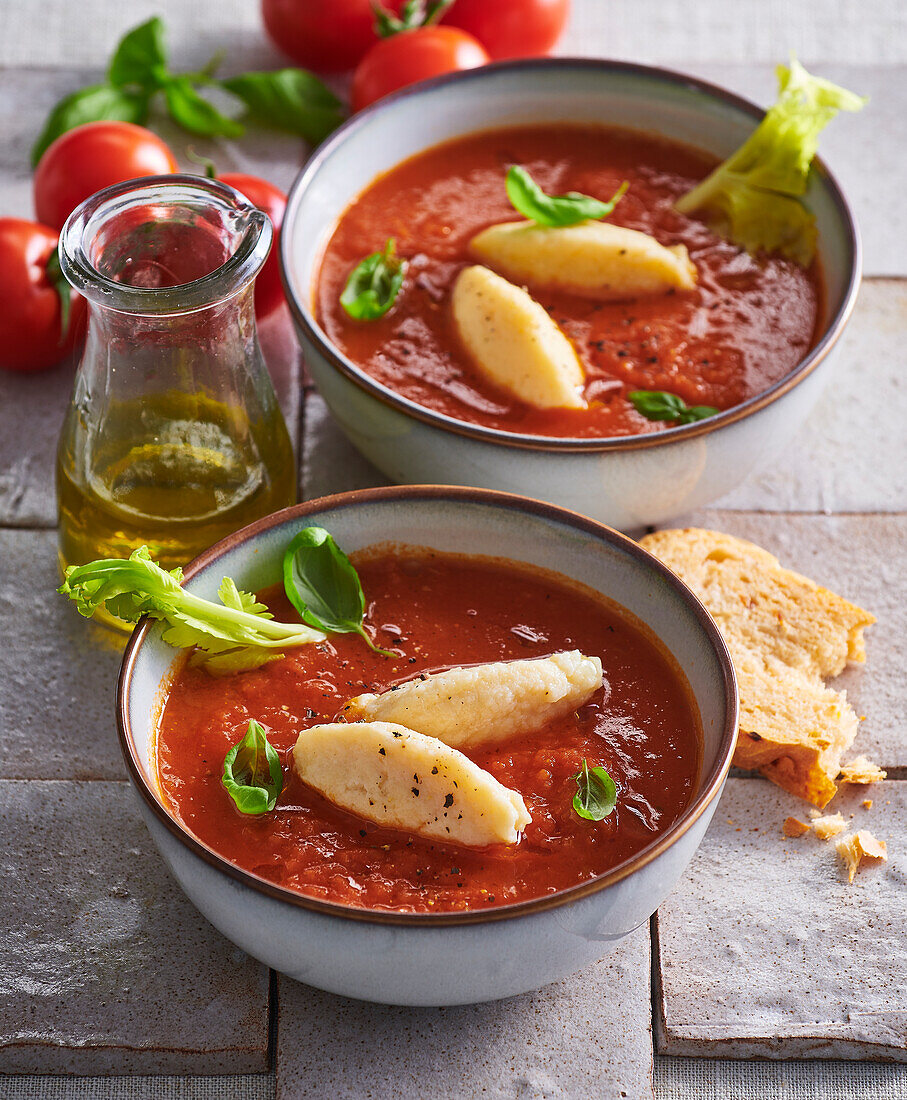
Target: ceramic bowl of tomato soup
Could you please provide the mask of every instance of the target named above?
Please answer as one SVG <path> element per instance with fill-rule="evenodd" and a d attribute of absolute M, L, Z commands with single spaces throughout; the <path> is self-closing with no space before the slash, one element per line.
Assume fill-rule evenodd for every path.
<path fill-rule="evenodd" d="M 827 377 L 831 352 L 849 316 L 859 283 L 859 243 L 851 213 L 833 177 L 816 161 L 806 199 L 819 229 L 817 258 L 807 270 L 777 256 L 757 261 L 672 206 L 751 133 L 764 113 L 755 105 L 703 81 L 656 68 L 599 60 L 542 59 L 495 65 L 425 83 L 360 112 L 314 153 L 291 192 L 282 235 L 283 272 L 308 368 L 338 423 L 359 450 L 395 482 L 424 481 L 492 487 L 544 498 L 624 529 L 665 520 L 726 493 L 781 447 L 808 413 Z M 452 287 L 471 257 L 470 240 L 491 224 L 519 219 L 505 193 L 505 173 L 514 163 L 526 168 L 546 193 L 580 192 L 606 198 L 625 180 L 630 187 L 607 221 L 651 234 L 661 243 L 684 244 L 699 273 L 693 290 L 608 303 L 529 287 L 576 349 L 585 372 L 585 409 L 533 408 L 496 387 L 477 371 L 452 322 Z M 338 301 L 346 280 L 360 258 L 383 248 L 389 238 L 408 263 L 406 278 L 390 312 L 376 320 L 352 320 Z M 691 406 L 713 406 L 719 414 L 684 426 L 654 423 L 636 411 L 626 396 L 636 388 L 676 393 Z"/>
<path fill-rule="evenodd" d="M 224 575 L 259 595 L 280 621 L 297 618 L 280 585 L 283 551 L 300 528 L 322 526 L 349 555 L 365 592 L 365 630 L 389 655 L 373 652 L 358 634 L 329 634 L 326 642 L 301 646 L 260 669 L 215 679 L 162 642 L 159 624 L 141 623 L 128 644 L 117 689 L 121 746 L 151 834 L 188 898 L 233 942 L 271 967 L 324 990 L 379 1002 L 420 1005 L 472 1003 L 533 990 L 596 961 L 652 914 L 688 864 L 714 811 L 729 765 L 736 733 L 737 696 L 731 661 L 713 621 L 682 582 L 627 537 L 574 513 L 514 495 L 452 487 L 391 487 L 333 496 L 293 507 L 253 524 L 211 548 L 186 570 L 186 584 L 193 593 L 213 599 Z M 548 688 L 534 696 L 474 693 L 458 712 L 456 730 L 475 722 L 490 741 L 460 745 L 458 751 L 525 808 L 517 838 L 465 844 L 457 823 L 470 812 L 466 792 L 453 782 L 430 834 L 388 825 L 341 807 L 301 778 L 293 746 L 304 732 L 345 718 L 347 702 L 365 692 L 384 698 L 453 670 L 538 668 L 575 651 L 601 666 L 600 677 L 562 705 Z M 254 719 L 262 724 L 281 764 L 285 782 L 272 811 L 254 817 L 238 812 L 222 783 L 224 757 Z M 583 766 L 603 769 L 614 783 L 614 808 L 603 817 L 581 816 L 574 803 Z M 406 798 L 430 798 L 433 770 L 418 763 L 406 777 Z M 329 763 L 343 781 L 353 772 L 348 747 L 337 742 Z M 443 737 L 424 715 L 410 719 L 417 734 Z M 353 718 L 342 730 L 355 737 L 367 728 Z M 392 767 L 380 749 L 376 768 Z"/>

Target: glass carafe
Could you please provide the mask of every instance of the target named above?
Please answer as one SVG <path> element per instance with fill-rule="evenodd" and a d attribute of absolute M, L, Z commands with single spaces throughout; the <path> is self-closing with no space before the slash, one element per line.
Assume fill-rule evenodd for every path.
<path fill-rule="evenodd" d="M 135 180 L 104 190 L 83 203 L 67 221 L 60 238 L 61 267 L 68 280 L 88 300 L 89 318 L 86 343 L 59 443 L 57 462 L 60 553 L 62 567 L 105 557 L 123 557 L 143 543 L 166 568 L 182 565 L 220 537 L 295 500 L 295 467 L 290 439 L 259 347 L 253 304 L 253 282 L 269 251 L 272 233 L 270 220 L 229 186 L 199 177 L 176 175 Z"/>

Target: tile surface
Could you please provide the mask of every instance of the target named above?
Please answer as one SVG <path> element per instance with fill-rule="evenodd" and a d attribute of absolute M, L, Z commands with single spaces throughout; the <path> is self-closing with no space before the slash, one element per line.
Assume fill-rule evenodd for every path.
<path fill-rule="evenodd" d="M 905 883 L 903 855 L 907 842 L 907 782 L 892 781 L 838 796 L 829 808 L 854 816 L 850 828 L 866 827 L 888 842 L 889 863 L 863 866 L 850 887 L 831 842 L 818 841 L 812 833 L 797 839 L 782 838 L 781 825 L 787 814 L 805 813 L 803 804 L 762 779 L 731 779 L 691 868 L 657 914 L 661 1003 L 656 1006 L 657 1044 L 660 1053 L 735 1058 L 859 1058 L 907 1061 L 907 995 L 902 982 L 907 955 L 903 936 Z M 869 811 L 860 802 L 868 796 L 875 800 Z"/>
<path fill-rule="evenodd" d="M 114 705 L 117 674 L 127 636 L 84 619 L 55 589 L 59 584 L 56 532 L 0 530 L 0 636 L 8 640 L 0 649 L 0 777 L 21 779 L 118 779 L 126 776 L 116 736 Z"/>
<path fill-rule="evenodd" d="M 850 755 L 864 754 L 889 769 L 907 769 L 907 739 L 904 734 L 904 669 L 907 664 L 907 611 L 903 597 L 903 580 L 907 567 L 907 515 L 832 516 L 755 514 L 716 510 L 707 510 L 680 517 L 672 526 L 699 526 L 721 531 L 756 542 L 777 556 L 782 564 L 809 577 L 875 614 L 878 622 L 866 630 L 867 658 L 865 665 L 851 665 L 829 685 L 845 692 L 858 714 L 865 717 Z"/>
<path fill-rule="evenodd" d="M 299 1100 L 303 1097 L 330 1097 L 334 1100 L 394 1100 L 398 1097 L 432 1096 L 432 1100 L 460 1100 L 464 1098 L 572 1100 L 581 1096 L 646 1100 L 652 1098 L 648 929 L 644 926 L 623 942 L 602 962 L 536 993 L 480 1005 L 442 1009 L 401 1008 L 371 1005 L 322 993 L 286 979 L 280 979 L 277 1058 L 278 1100 Z"/>
<path fill-rule="evenodd" d="M 353 447 L 329 412 L 322 398 L 313 388 L 305 392 L 300 478 L 300 499 L 307 500 L 325 495 L 381 485 L 391 484 L 386 477 Z"/>
<path fill-rule="evenodd" d="M 263 1071 L 268 1065 L 268 972 L 224 939 L 197 913 L 170 878 L 140 818 L 132 789 L 124 783 L 0 781 L 0 843 L 5 881 L 17 887 L 0 892 L 0 925 L 5 931 L 0 951 L 0 1072 L 47 1071 L 75 1073 L 203 1073 Z"/>

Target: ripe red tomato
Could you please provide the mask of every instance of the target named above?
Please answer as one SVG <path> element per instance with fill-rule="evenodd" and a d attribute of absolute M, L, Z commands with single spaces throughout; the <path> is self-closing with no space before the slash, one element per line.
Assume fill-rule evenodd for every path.
<path fill-rule="evenodd" d="M 49 227 L 21 219 L 3 217 L 0 221 L 0 283 L 3 289 L 0 295 L 0 367 L 17 371 L 37 371 L 52 366 L 71 352 L 84 331 L 85 301 L 72 291 L 69 324 L 65 337 L 61 333 L 61 298 L 46 268 L 57 244 L 57 233 Z"/>
<path fill-rule="evenodd" d="M 280 232 L 287 199 L 285 194 L 274 185 L 258 177 L 239 173 L 226 173 L 218 177 L 221 181 L 241 192 L 250 202 L 268 215 L 274 227 L 274 235 L 271 250 L 256 280 L 255 287 L 255 303 L 256 315 L 259 320 L 273 312 L 285 299 L 280 275 L 279 256 Z"/>
<path fill-rule="evenodd" d="M 353 68 L 375 42 L 375 17 L 370 0 L 262 0 L 262 12 L 266 31 L 275 45 L 301 66 L 322 72 L 340 72 Z M 383 6 L 396 14 L 399 10 L 402 0 L 395 0 Z"/>
<path fill-rule="evenodd" d="M 372 47 L 355 70 L 352 85 L 352 108 L 357 111 L 395 90 L 434 76 L 488 64 L 490 58 L 484 47 L 471 35 L 454 27 L 440 26 L 428 26 L 397 33 L 387 38 L 379 39 Z"/>
<path fill-rule="evenodd" d="M 151 131 L 131 123 L 116 121 L 98 121 L 76 127 L 57 138 L 42 155 L 35 172 L 33 183 L 36 214 L 41 223 L 60 229 L 71 212 L 85 199 L 105 187 L 137 177 L 177 172 L 177 164 L 168 146 Z"/>
<path fill-rule="evenodd" d="M 483 45 L 494 60 L 547 54 L 555 44 L 563 31 L 569 12 L 569 0 L 455 0 L 449 12 L 444 15 L 442 23 L 459 28 L 471 34 Z"/>

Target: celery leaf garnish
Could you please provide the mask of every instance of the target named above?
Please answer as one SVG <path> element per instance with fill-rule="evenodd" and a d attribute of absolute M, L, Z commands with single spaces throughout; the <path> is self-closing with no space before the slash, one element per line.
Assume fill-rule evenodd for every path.
<path fill-rule="evenodd" d="M 868 100 L 811 74 L 792 55 L 790 67 L 778 66 L 779 94 L 776 102 L 746 141 L 697 186 L 678 200 L 675 208 L 682 213 L 699 216 L 717 233 L 750 252 L 776 252 L 806 267 L 814 257 L 816 241 L 815 219 L 799 198 L 806 192 L 811 163 L 816 153 L 820 133 L 840 110 L 859 111 Z"/>
<path fill-rule="evenodd" d="M 162 640 L 179 648 L 193 647 L 219 657 L 211 659 L 211 673 L 218 674 L 248 670 L 283 655 L 278 650 L 324 640 L 325 634 L 306 625 L 275 622 L 266 608 L 250 594 L 240 591 L 231 579 L 224 578 L 219 591 L 221 605 L 192 594 L 181 586 L 182 572 L 179 568 L 168 572 L 153 561 L 147 547 L 142 546 L 127 559 L 106 559 L 68 568 L 59 592 L 74 601 L 80 614 L 90 618 L 103 604 L 110 614 L 129 622 L 136 622 L 145 614 L 166 623 Z"/>

